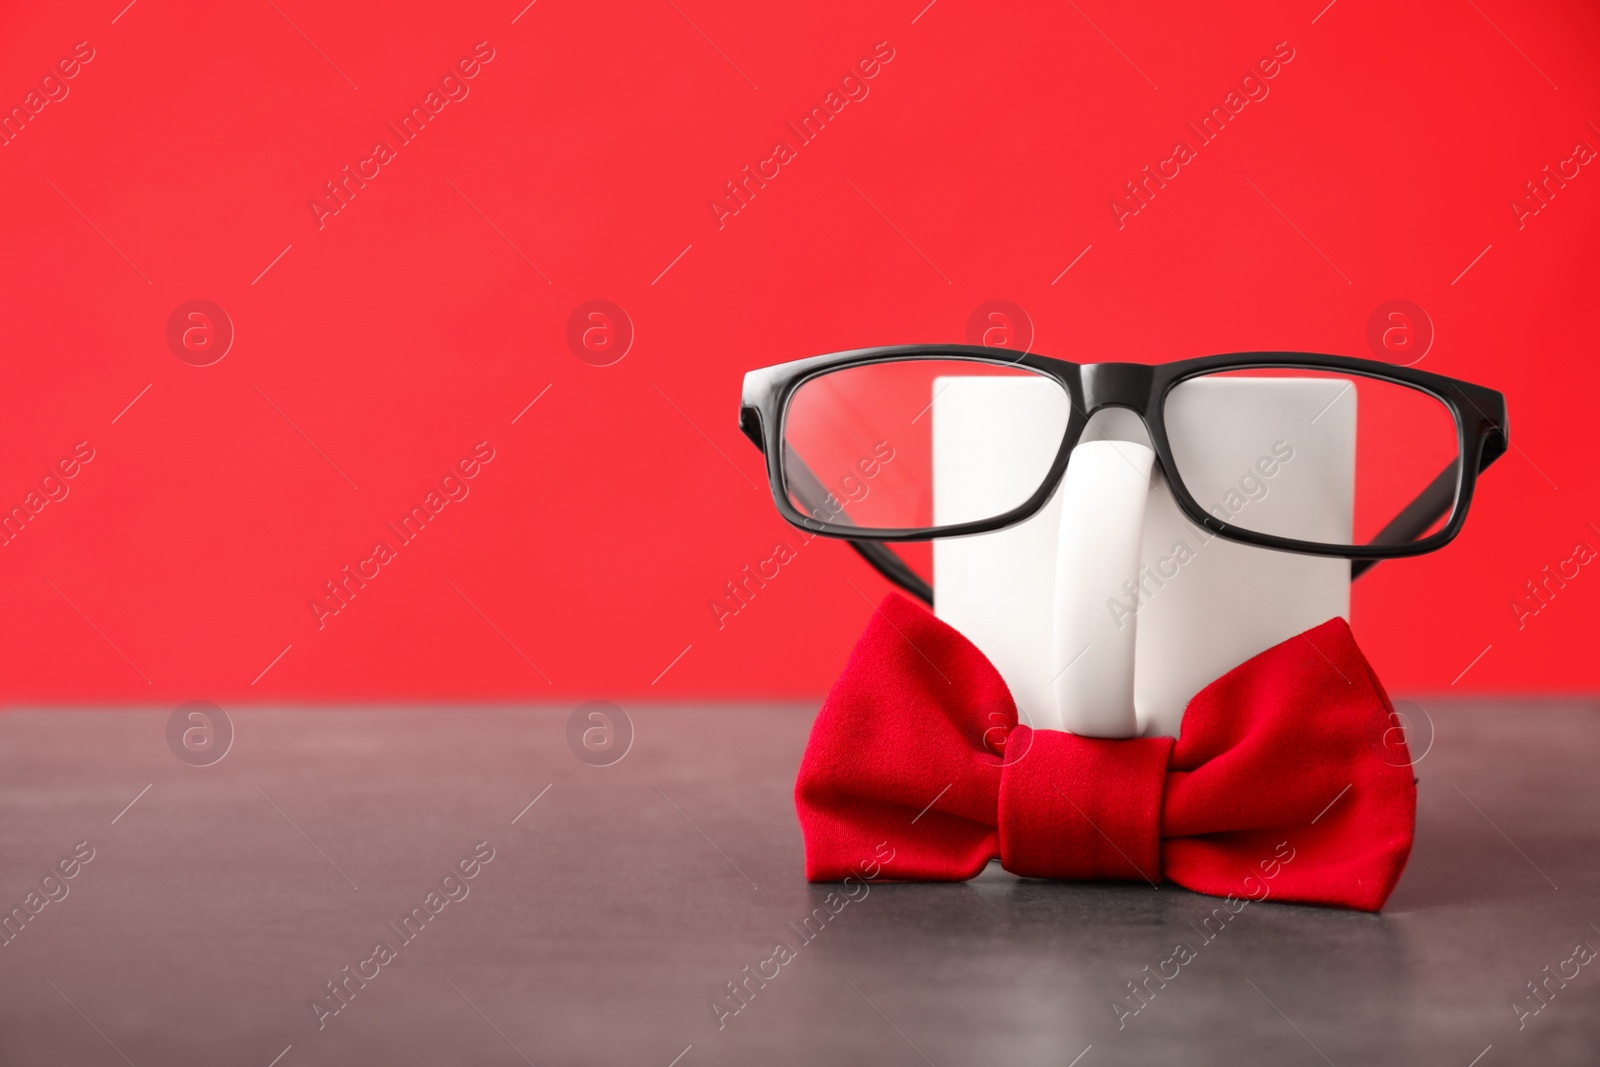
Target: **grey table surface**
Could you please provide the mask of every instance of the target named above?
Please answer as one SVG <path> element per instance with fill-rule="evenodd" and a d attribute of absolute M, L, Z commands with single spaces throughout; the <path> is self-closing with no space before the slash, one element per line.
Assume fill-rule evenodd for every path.
<path fill-rule="evenodd" d="M 995 867 L 966 885 L 875 885 L 805 943 L 791 929 L 822 903 L 830 888 L 807 885 L 790 791 L 814 707 L 632 707 L 633 748 L 611 767 L 583 764 L 566 742 L 570 709 L 318 709 L 234 711 L 232 750 L 211 767 L 180 763 L 165 740 L 169 711 L 15 710 L 0 716 L 0 908 L 48 900 L 0 950 L 0 1063 L 62 1065 L 589 1064 L 696 1067 L 719 1063 L 1068 1064 L 1572 1064 L 1600 1062 L 1600 962 L 1569 964 L 1580 941 L 1600 948 L 1600 713 L 1594 702 L 1425 702 L 1436 736 L 1419 763 L 1420 817 L 1411 865 L 1381 916 L 1267 902 L 1248 906 L 1209 944 L 1195 930 L 1217 902 L 1170 886 L 1022 882 Z M 1113 1003 L 1182 940 L 1197 957 L 1121 1027 Z M 475 849 L 494 852 L 408 942 L 392 928 Z M 722 1025 L 710 1004 L 783 941 L 795 954 Z M 310 1007 L 348 967 L 374 976 L 352 990 L 336 1015 Z M 1578 966 L 1578 975 L 1534 1001 L 1526 983 Z M 75 850 L 94 852 L 69 881 L 44 877 Z M 381 940 L 394 957 L 368 964 Z"/>

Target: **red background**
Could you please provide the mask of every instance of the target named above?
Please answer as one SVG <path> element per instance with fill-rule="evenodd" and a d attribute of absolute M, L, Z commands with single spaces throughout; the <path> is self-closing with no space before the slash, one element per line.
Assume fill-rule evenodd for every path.
<path fill-rule="evenodd" d="M 10 702 L 796 696 L 823 692 L 885 585 L 842 545 L 799 542 L 771 507 L 756 454 L 734 425 L 741 373 L 761 364 L 860 345 L 965 339 L 969 315 L 991 298 L 1025 308 L 1040 352 L 1068 359 L 1158 361 L 1239 349 L 1280 348 L 1367 355 L 1367 318 L 1386 300 L 1416 301 L 1437 330 L 1422 368 L 1486 383 L 1508 394 L 1514 450 L 1489 473 L 1460 541 L 1430 558 L 1382 565 L 1356 587 L 1354 627 L 1382 676 L 1398 691 L 1593 691 L 1600 579 L 1585 568 L 1519 628 L 1511 600 L 1582 540 L 1597 548 L 1593 333 L 1600 168 L 1590 164 L 1520 228 L 1509 201 L 1581 141 L 1600 149 L 1599 16 L 1584 4 L 1237 4 L 1220 13 L 1154 5 L 827 2 L 777 11 L 711 0 L 420 4 L 106 2 L 13 6 L 0 20 L 0 101 L 9 112 L 82 40 L 96 55 L 0 152 L 6 218 L 0 281 L 0 504 L 11 509 L 81 440 L 96 456 L 0 553 L 0 690 Z M 308 603 L 481 440 L 496 451 L 470 489 L 320 630 Z M 880 41 L 895 51 L 869 88 L 721 229 L 708 203 L 745 164 L 754 165 Z M 1108 203 L 1284 40 L 1296 58 L 1122 230 Z M 482 40 L 495 58 L 322 229 L 309 203 Z M 168 349 L 167 318 L 195 298 L 225 308 L 237 335 L 221 362 L 196 368 Z M 597 368 L 568 349 L 568 316 L 594 298 L 624 307 L 636 333 L 625 359 Z M 782 538 L 799 549 L 777 578 L 719 631 L 707 603 Z"/>

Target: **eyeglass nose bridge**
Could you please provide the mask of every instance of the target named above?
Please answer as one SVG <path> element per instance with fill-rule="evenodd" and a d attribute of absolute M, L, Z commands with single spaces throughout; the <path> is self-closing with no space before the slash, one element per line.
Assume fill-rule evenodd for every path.
<path fill-rule="evenodd" d="M 1143 364 L 1113 362 L 1081 365 L 1080 370 L 1080 384 L 1085 417 L 1093 415 L 1097 410 L 1108 407 L 1123 407 L 1131 409 L 1142 417 L 1146 412 L 1154 380 L 1154 367 Z"/>

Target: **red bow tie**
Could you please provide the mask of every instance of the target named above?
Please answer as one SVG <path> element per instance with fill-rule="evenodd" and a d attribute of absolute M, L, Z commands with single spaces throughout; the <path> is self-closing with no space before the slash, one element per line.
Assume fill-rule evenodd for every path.
<path fill-rule="evenodd" d="M 1196 892 L 1379 910 L 1395 886 L 1413 845 L 1416 794 L 1410 761 L 1386 695 L 1342 619 L 1336 618 L 1259 654 L 1207 686 L 1187 704 L 1179 738 L 1095 739 L 1019 725 L 1012 696 L 988 659 L 958 632 L 900 596 L 891 595 L 880 605 L 814 723 L 795 788 L 810 881 L 837 881 L 851 875 L 898 880 L 964 880 L 977 875 L 992 857 L 1021 877 L 1171 881 Z"/>

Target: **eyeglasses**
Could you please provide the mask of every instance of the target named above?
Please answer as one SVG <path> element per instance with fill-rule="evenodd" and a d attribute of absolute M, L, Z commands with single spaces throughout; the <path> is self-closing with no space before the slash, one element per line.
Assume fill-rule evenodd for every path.
<path fill-rule="evenodd" d="M 817 534 L 847 540 L 888 579 L 931 602 L 932 588 L 885 544 L 990 532 L 1020 523 L 1041 511 L 1062 481 L 1072 452 L 1087 437 L 1146 438 L 1178 508 L 1194 523 L 1230 540 L 1271 549 L 1351 559 L 1354 577 L 1380 560 L 1419 555 L 1448 545 L 1462 528 L 1477 476 L 1509 447 L 1505 399 L 1495 390 L 1411 368 L 1331 355 L 1288 352 L 1234 353 L 1153 365 L 1122 363 L 1084 364 L 968 346 L 911 345 L 857 350 L 808 358 L 751 371 L 744 377 L 740 429 L 765 453 L 774 502 L 786 521 Z"/>

